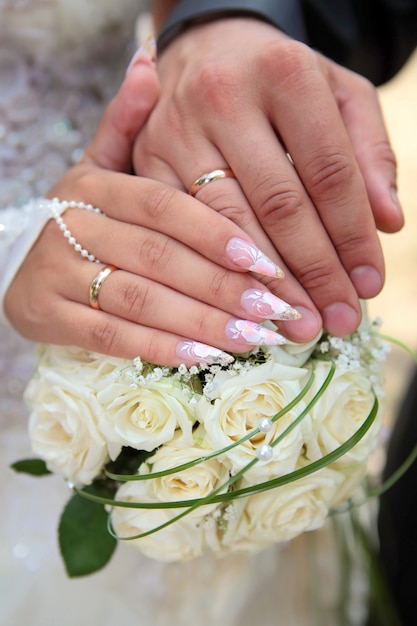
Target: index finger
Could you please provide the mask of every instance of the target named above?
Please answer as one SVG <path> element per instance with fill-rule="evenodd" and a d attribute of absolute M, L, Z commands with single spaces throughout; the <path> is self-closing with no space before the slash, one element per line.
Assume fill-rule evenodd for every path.
<path fill-rule="evenodd" d="M 83 162 L 92 162 L 99 167 L 115 171 L 130 173 L 134 140 L 146 121 L 159 96 L 159 84 L 157 75 L 150 60 L 145 57 L 140 57 L 130 69 L 123 82 L 118 92 L 106 109 L 93 139 L 84 154 Z"/>

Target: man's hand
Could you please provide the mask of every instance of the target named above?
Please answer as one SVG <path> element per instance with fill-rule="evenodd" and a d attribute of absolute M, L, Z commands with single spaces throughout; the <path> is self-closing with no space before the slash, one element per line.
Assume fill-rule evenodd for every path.
<path fill-rule="evenodd" d="M 272 26 L 250 18 L 228 18 L 193 27 L 176 38 L 163 52 L 157 66 L 161 81 L 161 96 L 135 146 L 134 164 L 137 171 L 185 190 L 202 174 L 220 168 L 231 167 L 236 177 L 204 186 L 196 197 L 239 224 L 269 256 L 280 262 L 302 285 L 320 312 L 326 329 L 337 336 L 352 332 L 360 322 L 359 298 L 370 298 L 378 294 L 384 283 L 384 264 L 376 228 L 393 233 L 402 227 L 403 219 L 395 195 L 395 162 L 388 140 L 374 88 L 368 81 L 326 59 L 303 44 L 293 41 Z M 294 291 L 288 291 L 288 283 L 268 286 L 297 305 Z"/>

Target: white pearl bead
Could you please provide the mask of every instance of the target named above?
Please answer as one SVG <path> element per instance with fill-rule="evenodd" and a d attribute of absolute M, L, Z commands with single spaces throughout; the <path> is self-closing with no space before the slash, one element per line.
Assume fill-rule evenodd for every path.
<path fill-rule="evenodd" d="M 261 444 L 257 449 L 256 453 L 256 457 L 261 461 L 269 461 L 272 457 L 273 453 L 273 449 L 270 445 L 266 444 Z"/>
<path fill-rule="evenodd" d="M 260 431 L 260 432 L 265 433 L 269 432 L 272 428 L 273 423 L 271 419 L 269 418 L 261 418 L 258 423 L 258 427 Z"/>
<path fill-rule="evenodd" d="M 84 258 L 88 259 L 88 261 L 97 263 L 101 262 L 94 255 L 89 253 L 73 236 L 71 232 L 68 228 L 60 214 L 60 210 L 62 210 L 69 207 L 83 209 L 101 214 L 100 209 L 92 206 L 91 204 L 86 204 L 82 202 L 68 201 L 59 202 L 58 198 L 54 198 L 48 205 L 40 205 L 49 208 L 55 221 L 70 245 L 74 247 L 75 251 L 79 253 Z"/>

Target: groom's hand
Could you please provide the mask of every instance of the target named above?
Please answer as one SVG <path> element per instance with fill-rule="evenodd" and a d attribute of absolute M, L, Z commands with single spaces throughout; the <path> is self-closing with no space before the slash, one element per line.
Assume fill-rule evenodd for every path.
<path fill-rule="evenodd" d="M 374 88 L 368 81 L 326 59 L 304 45 L 290 39 L 268 24 L 250 18 L 230 18 L 189 28 L 163 51 L 157 65 L 161 81 L 161 96 L 135 146 L 134 165 L 140 173 L 186 190 L 203 174 L 217 169 L 232 168 L 237 180 L 228 178 L 202 187 L 196 197 L 236 222 L 273 258 L 276 249 L 289 270 L 306 290 L 319 310 L 327 330 L 337 335 L 349 333 L 359 325 L 360 317 L 359 298 L 369 298 L 378 294 L 384 283 L 384 263 L 375 225 L 388 232 L 399 230 L 403 222 L 400 208 L 395 197 L 395 160 L 388 141 Z M 289 152 L 295 165 L 286 157 Z"/>

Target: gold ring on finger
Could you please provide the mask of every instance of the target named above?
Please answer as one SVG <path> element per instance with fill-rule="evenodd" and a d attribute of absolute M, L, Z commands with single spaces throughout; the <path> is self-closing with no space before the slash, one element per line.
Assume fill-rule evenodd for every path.
<path fill-rule="evenodd" d="M 205 185 L 220 179 L 229 178 L 236 178 L 231 168 L 226 168 L 224 169 L 218 169 L 204 174 L 197 178 L 191 186 L 190 185 L 189 194 L 194 197 L 201 188 Z"/>
<path fill-rule="evenodd" d="M 95 277 L 92 281 L 89 288 L 89 303 L 90 307 L 96 310 L 101 310 L 98 301 L 100 290 L 104 282 L 109 275 L 114 271 L 120 269 L 113 265 L 106 265 Z"/>

